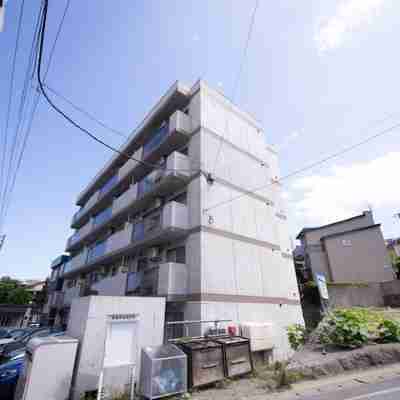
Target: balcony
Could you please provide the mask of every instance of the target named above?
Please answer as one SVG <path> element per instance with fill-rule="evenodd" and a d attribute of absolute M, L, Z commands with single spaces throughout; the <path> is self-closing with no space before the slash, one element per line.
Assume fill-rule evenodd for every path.
<path fill-rule="evenodd" d="M 132 235 L 135 246 L 146 245 L 154 245 L 163 243 L 163 242 L 177 239 L 185 234 L 188 227 L 188 211 L 186 205 L 172 201 L 165 205 L 162 210 L 159 210 L 147 216 L 141 221 L 135 224 Z"/>
<path fill-rule="evenodd" d="M 124 229 L 117 232 L 110 236 L 105 240 L 98 243 L 96 245 L 89 249 L 88 254 L 87 261 L 86 265 L 91 265 L 100 260 L 107 259 L 108 262 L 112 261 L 112 257 L 116 254 L 118 255 L 120 250 L 124 249 L 130 244 L 132 235 L 132 224 L 127 223 Z"/>
<path fill-rule="evenodd" d="M 133 154 L 132 158 L 125 162 L 125 163 L 120 169 L 118 174 L 119 178 L 120 181 L 124 180 L 126 177 L 132 175 L 133 172 L 139 163 L 139 162 L 134 160 L 141 160 L 143 156 L 143 148 L 141 147 Z"/>
<path fill-rule="evenodd" d="M 74 215 L 73 217 L 71 226 L 74 227 L 78 227 L 87 219 L 82 217 L 88 217 L 87 213 L 97 202 L 99 198 L 99 191 L 96 191 L 88 200 L 85 205 L 85 206 L 81 207 Z"/>
<path fill-rule="evenodd" d="M 188 291 L 187 284 L 188 286 L 188 273 L 186 264 L 169 262 L 160 264 L 158 270 L 158 289 L 157 294 L 160 296 L 182 295 L 186 295 Z"/>
<path fill-rule="evenodd" d="M 65 307 L 69 307 L 71 304 L 73 299 L 78 298 L 80 295 L 80 288 L 79 286 L 75 286 L 71 288 L 66 288 L 63 293 L 62 300 L 62 306 Z"/>
<path fill-rule="evenodd" d="M 79 269 L 85 265 L 87 258 L 87 251 L 88 250 L 84 249 L 82 251 L 69 260 L 67 264 L 65 264 L 64 275 L 65 275 L 73 271 L 75 271 Z"/>
<path fill-rule="evenodd" d="M 82 246 L 100 233 L 106 230 L 110 222 L 117 222 L 122 221 L 127 217 L 128 213 L 134 213 L 147 208 L 152 200 L 160 196 L 165 196 L 179 190 L 185 186 L 189 180 L 190 175 L 189 168 L 189 160 L 187 156 L 177 152 L 173 152 L 167 159 L 162 170 L 155 170 L 138 183 L 130 186 L 129 189 L 114 200 L 112 205 L 98 214 L 78 231 L 68 239 L 67 246 L 67 251 L 75 250 Z"/>
<path fill-rule="evenodd" d="M 126 292 L 128 294 L 147 296 L 163 296 L 167 297 L 172 296 L 182 296 L 187 294 L 187 284 L 188 276 L 186 264 L 174 263 L 163 263 L 138 272 L 128 273 Z"/>
<path fill-rule="evenodd" d="M 156 164 L 164 156 L 171 153 L 185 145 L 189 140 L 191 132 L 191 120 L 189 116 L 180 111 L 176 111 L 163 125 L 156 129 L 148 141 L 134 153 L 133 158 L 144 161 L 144 163 L 140 163 L 132 159 L 128 160 L 119 170 L 117 174 L 114 175 L 93 194 L 82 208 L 74 215 L 71 226 L 77 229 L 89 219 L 89 212 L 95 213 L 108 204 L 122 182 L 126 182 L 130 176 L 134 176 L 135 180 L 139 180 L 151 172 L 152 167 L 145 163 Z M 169 163 L 182 163 L 179 159 Z M 182 167 L 172 167 L 178 169 L 187 169 Z"/>
<path fill-rule="evenodd" d="M 114 276 L 111 276 L 104 278 L 97 282 L 91 285 L 91 291 L 97 291 L 98 295 L 105 296 L 125 296 L 125 291 L 127 275 L 123 273 L 118 273 Z"/>
<path fill-rule="evenodd" d="M 104 262 L 111 262 L 121 256 L 122 253 L 129 253 L 136 249 L 153 245 L 158 245 L 169 241 L 178 239 L 185 236 L 188 228 L 188 213 L 187 206 L 177 202 L 173 201 L 168 203 L 161 209 L 157 210 L 144 218 L 139 222 L 134 225 L 127 223 L 124 229 L 115 233 L 104 240 L 94 245 L 88 250 L 85 249 L 80 253 L 70 260 L 64 273 L 69 275 L 72 272 L 82 272 L 97 263 Z"/>
<path fill-rule="evenodd" d="M 62 308 L 64 303 L 64 294 L 61 292 L 54 292 L 51 296 L 50 298 L 49 305 L 50 308 Z"/>

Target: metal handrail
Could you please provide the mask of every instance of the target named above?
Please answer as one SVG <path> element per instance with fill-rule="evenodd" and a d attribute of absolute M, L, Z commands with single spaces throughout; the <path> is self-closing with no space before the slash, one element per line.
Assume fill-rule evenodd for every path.
<path fill-rule="evenodd" d="M 179 325 L 183 325 L 185 330 L 185 337 L 189 337 L 189 325 L 208 323 L 214 323 L 215 327 L 215 329 L 218 333 L 218 327 L 219 323 L 228 322 L 232 322 L 232 320 L 231 320 L 225 319 L 227 320 L 195 320 L 189 321 L 191 320 L 181 321 L 172 321 L 166 322 L 166 327 L 174 326 Z M 168 339 L 168 342 L 180 339 L 178 338 L 174 338 L 176 339 Z M 198 338 L 202 338 L 200 337 L 195 337 Z"/>

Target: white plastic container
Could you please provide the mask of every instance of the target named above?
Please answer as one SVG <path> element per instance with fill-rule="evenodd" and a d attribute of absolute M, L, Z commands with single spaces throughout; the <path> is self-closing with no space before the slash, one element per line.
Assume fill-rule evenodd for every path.
<path fill-rule="evenodd" d="M 263 322 L 244 322 L 240 324 L 242 336 L 248 338 L 250 341 L 250 347 L 252 352 L 270 350 L 274 348 L 276 337 L 276 328 L 275 324 L 271 323 Z"/>

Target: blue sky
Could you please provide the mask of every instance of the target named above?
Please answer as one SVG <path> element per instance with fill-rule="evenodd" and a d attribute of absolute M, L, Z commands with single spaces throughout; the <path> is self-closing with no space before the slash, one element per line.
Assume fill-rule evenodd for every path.
<path fill-rule="evenodd" d="M 286 174 L 400 122 L 399 87 L 400 56 L 396 50 L 400 29 L 398 18 L 400 4 L 389 0 L 296 1 L 286 0 L 275 2 L 260 0 L 253 33 L 236 100 L 239 106 L 250 112 L 262 122 L 268 142 L 279 147 L 282 176 Z M 116 129 L 130 134 L 153 104 L 176 79 L 192 84 L 200 77 L 231 96 L 255 1 L 211 0 L 82 1 L 72 0 L 46 83 Z M 48 273 L 50 262 L 64 250 L 77 194 L 110 156 L 110 152 L 71 127 L 40 101 L 5 226 L 6 242 L 0 254 L 0 275 L 10 275 L 22 278 L 42 278 Z M 285 182 L 284 187 L 291 218 L 290 228 L 293 237 L 301 227 L 324 223 L 359 213 L 369 206 L 373 208 L 376 221 L 382 223 L 385 237 L 400 236 L 400 221 L 393 218 L 394 211 L 400 211 L 398 175 L 400 168 L 400 128 L 338 159 Z M 8 0 L 5 31 L 0 34 L 0 128 L 5 124 L 12 54 L 15 45 L 16 25 L 20 1 Z M 27 0 L 16 72 L 16 87 L 9 135 L 14 133 L 17 107 L 40 0 Z M 65 4 L 65 0 L 50 0 L 46 50 L 51 47 Z M 121 143 L 121 138 L 98 126 L 57 99 L 69 114 L 114 146 Z"/>

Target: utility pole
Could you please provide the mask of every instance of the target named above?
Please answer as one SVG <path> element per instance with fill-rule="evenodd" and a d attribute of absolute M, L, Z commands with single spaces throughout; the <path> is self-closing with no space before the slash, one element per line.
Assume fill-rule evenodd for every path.
<path fill-rule="evenodd" d="M 0 32 L 2 32 L 4 27 L 4 23 L 5 7 L 5 0 L 0 0 Z"/>
<path fill-rule="evenodd" d="M 4 234 L 2 235 L 0 235 L 0 252 L 2 248 L 5 241 L 6 235 Z"/>

